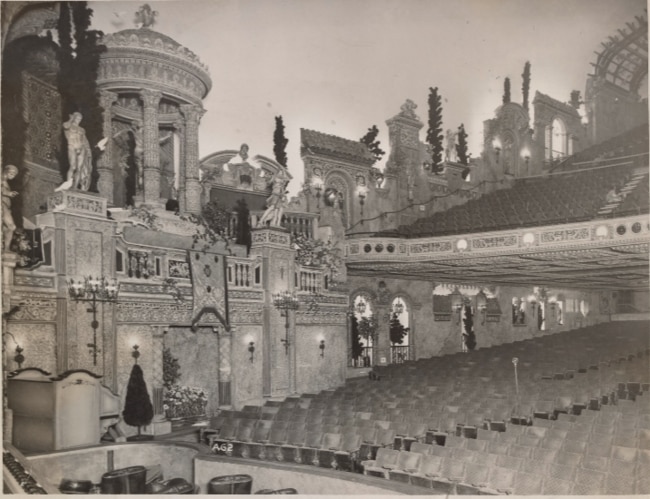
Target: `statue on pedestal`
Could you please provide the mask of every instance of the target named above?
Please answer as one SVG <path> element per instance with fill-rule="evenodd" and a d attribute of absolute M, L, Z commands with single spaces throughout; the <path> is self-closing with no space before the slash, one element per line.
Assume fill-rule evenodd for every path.
<path fill-rule="evenodd" d="M 267 208 L 257 224 L 260 228 L 270 221 L 270 225 L 276 227 L 280 227 L 281 225 L 282 216 L 287 205 L 287 197 L 285 189 L 289 181 L 286 171 L 282 170 L 274 175 L 272 191 L 266 202 Z"/>
<path fill-rule="evenodd" d="M 70 115 L 70 119 L 62 125 L 64 130 L 68 145 L 68 153 L 69 167 L 66 181 L 54 191 L 59 191 L 73 189 L 79 189 L 86 192 L 90 186 L 92 166 L 92 157 L 91 148 L 84 129 L 80 126 L 83 116 L 80 112 L 75 112 Z"/>
<path fill-rule="evenodd" d="M 2 195 L 2 218 L 3 240 L 3 250 L 6 252 L 10 251 L 10 245 L 16 228 L 11 211 L 11 199 L 17 196 L 18 192 L 11 189 L 8 181 L 14 179 L 18 173 L 17 167 L 13 165 L 8 165 L 3 169 L 1 195 Z"/>

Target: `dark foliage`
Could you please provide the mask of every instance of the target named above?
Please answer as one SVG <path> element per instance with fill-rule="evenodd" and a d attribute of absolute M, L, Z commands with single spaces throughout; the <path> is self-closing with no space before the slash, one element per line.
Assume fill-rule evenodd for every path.
<path fill-rule="evenodd" d="M 403 344 L 404 337 L 408 334 L 409 328 L 405 328 L 403 324 L 399 320 L 398 314 L 393 313 L 390 320 L 389 325 L 389 332 L 391 344 L 395 345 L 398 344 L 400 345 Z"/>
<path fill-rule="evenodd" d="M 502 97 L 503 104 L 506 104 L 511 102 L 511 89 L 510 80 L 507 76 L 504 81 L 504 88 L 503 99 Z"/>
<path fill-rule="evenodd" d="M 99 43 L 103 33 L 99 31 L 89 29 L 92 17 L 92 9 L 88 8 L 87 2 L 62 2 L 58 24 L 60 48 L 58 58 L 60 67 L 57 83 L 62 100 L 62 122 L 68 121 L 70 113 L 80 112 L 83 117 L 82 125 L 92 149 L 93 171 L 91 181 L 90 190 L 95 191 L 98 176 L 95 167 L 100 152 L 95 146 L 103 136 L 103 109 L 100 105 L 96 81 L 98 76 L 99 56 L 107 48 Z M 69 167 L 66 154 L 61 154 L 59 158 L 61 162 L 61 169 L 64 177 Z M 73 52 L 72 41 L 74 36 L 75 48 Z"/>
<path fill-rule="evenodd" d="M 178 382 L 181 376 L 180 367 L 178 359 L 172 356 L 171 351 L 167 346 L 163 350 L 163 385 L 165 389 L 169 389 Z"/>
<path fill-rule="evenodd" d="M 463 320 L 464 328 L 464 339 L 468 350 L 473 350 L 476 346 L 476 339 L 473 327 L 473 315 L 472 311 L 471 306 L 467 305 L 464 307 L 465 311 L 465 316 Z"/>
<path fill-rule="evenodd" d="M 355 315 L 351 315 L 351 339 L 352 359 L 358 359 L 362 355 L 363 351 L 363 346 L 360 340 L 360 335 L 358 329 L 358 321 Z"/>
<path fill-rule="evenodd" d="M 380 141 L 376 139 L 379 131 L 376 125 L 374 125 L 368 129 L 368 132 L 359 140 L 367 146 L 369 151 L 374 155 L 375 162 L 380 160 L 385 153 L 380 147 Z"/>
<path fill-rule="evenodd" d="M 250 211 L 244 198 L 237 200 L 235 209 L 237 216 L 237 223 L 236 244 L 245 245 L 247 249 L 247 253 L 249 251 L 252 243 L 251 228 L 249 216 L 250 216 Z"/>
<path fill-rule="evenodd" d="M 464 124 L 461 124 L 458 128 L 458 142 L 455 147 L 456 147 L 457 158 L 459 163 L 463 165 L 468 165 L 469 163 L 468 149 L 467 138 L 467 134 L 464 127 Z"/>
<path fill-rule="evenodd" d="M 428 107 L 429 105 L 428 116 L 428 127 L 426 140 L 430 147 L 432 158 L 431 168 L 433 173 L 440 173 L 443 169 L 442 164 L 443 152 L 444 148 L 443 144 L 442 121 L 442 111 L 441 98 L 438 92 L 438 88 L 429 88 Z"/>
<path fill-rule="evenodd" d="M 523 105 L 524 109 L 528 110 L 529 106 L 529 94 L 530 88 L 531 72 L 530 70 L 531 66 L 529 61 L 526 61 L 522 75 L 522 87 Z"/>
<path fill-rule="evenodd" d="M 283 120 L 282 116 L 276 116 L 275 119 L 275 128 L 273 140 L 274 140 L 274 153 L 276 161 L 287 169 L 287 162 L 286 147 L 289 140 L 285 136 Z"/>
<path fill-rule="evenodd" d="M 125 422 L 129 425 L 138 427 L 138 433 L 140 434 L 141 427 L 150 424 L 153 418 L 153 408 L 141 367 L 137 364 L 134 364 L 130 376 L 127 387 L 124 410 L 122 414 Z"/>
<path fill-rule="evenodd" d="M 583 102 L 581 98 L 581 94 L 580 90 L 573 90 L 571 93 L 570 105 L 576 109 L 579 109 Z"/>

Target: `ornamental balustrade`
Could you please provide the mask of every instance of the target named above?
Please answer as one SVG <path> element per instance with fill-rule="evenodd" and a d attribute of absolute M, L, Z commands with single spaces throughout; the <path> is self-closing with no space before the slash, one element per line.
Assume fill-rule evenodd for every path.
<path fill-rule="evenodd" d="M 324 276 L 325 270 L 306 267 L 299 267 L 295 275 L 296 279 L 295 286 L 300 291 L 316 294 L 321 294 L 323 290 L 329 287 L 325 281 Z"/>
<path fill-rule="evenodd" d="M 236 257 L 227 257 L 227 280 L 229 289 L 235 288 L 240 289 L 257 289 L 261 288 L 261 261 L 257 259 L 251 259 Z"/>

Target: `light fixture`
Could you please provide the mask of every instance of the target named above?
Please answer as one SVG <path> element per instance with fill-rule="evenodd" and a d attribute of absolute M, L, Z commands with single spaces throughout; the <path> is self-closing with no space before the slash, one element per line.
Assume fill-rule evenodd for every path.
<path fill-rule="evenodd" d="M 359 185 L 357 188 L 357 194 L 359 199 L 360 207 L 360 214 L 362 218 L 363 216 L 363 206 L 364 206 L 367 193 L 367 187 L 364 186 L 366 185 Z M 363 220 L 361 220 L 361 223 L 363 223 Z"/>
<path fill-rule="evenodd" d="M 25 356 L 21 353 L 25 350 L 19 345 L 17 345 L 15 351 L 16 355 L 14 357 L 14 361 L 18 364 L 18 368 L 22 370 L 22 365 L 25 360 Z"/>
<path fill-rule="evenodd" d="M 295 293 L 292 293 L 287 290 L 273 295 L 273 301 L 274 307 L 280 311 L 285 317 L 285 338 L 281 340 L 285 348 L 285 354 L 288 354 L 288 350 L 290 346 L 289 333 L 290 324 L 289 319 L 289 311 L 299 309 L 300 303 L 298 298 Z"/>
<path fill-rule="evenodd" d="M 595 236 L 599 239 L 603 239 L 608 237 L 609 233 L 608 227 L 605 225 L 600 225 L 596 228 L 595 232 Z"/>
<path fill-rule="evenodd" d="M 477 307 L 481 315 L 482 320 L 481 325 L 485 325 L 487 306 L 487 298 L 482 289 L 476 294 Z"/>
<path fill-rule="evenodd" d="M 360 315 L 362 315 L 365 313 L 366 309 L 367 306 L 365 301 L 362 299 L 360 299 L 355 308 L 357 313 Z"/>
<path fill-rule="evenodd" d="M 248 348 L 248 352 L 250 353 L 250 357 L 249 359 L 252 364 L 254 361 L 255 344 L 252 340 L 251 342 L 250 340 Z"/>
<path fill-rule="evenodd" d="M 325 340 L 323 339 L 321 339 L 319 345 L 320 353 L 320 357 L 324 357 L 325 344 Z"/>
<path fill-rule="evenodd" d="M 376 187 L 379 189 L 381 188 L 385 179 L 385 177 L 383 173 L 379 172 L 375 174 Z"/>
<path fill-rule="evenodd" d="M 461 312 L 463 305 L 463 296 L 459 291 L 457 287 L 451 295 L 450 294 L 451 299 L 451 303 L 452 311 L 456 316 L 456 324 L 459 325 L 460 323 Z"/>
<path fill-rule="evenodd" d="M 396 301 L 393 305 L 393 313 L 400 315 L 404 310 L 404 304 L 400 301 Z"/>
<path fill-rule="evenodd" d="M 133 352 L 132 350 L 131 355 L 134 359 L 136 364 L 138 363 L 138 359 L 140 356 L 141 355 L 139 351 L 139 345 L 136 344 L 132 346 Z"/>
<path fill-rule="evenodd" d="M 83 284 L 81 281 L 75 282 L 72 278 L 68 283 L 68 289 L 70 297 L 77 302 L 86 302 L 90 303 L 90 308 L 86 310 L 94 315 L 91 324 L 93 331 L 93 339 L 92 343 L 87 343 L 88 350 L 93 356 L 93 365 L 97 366 L 97 355 L 100 351 L 97 342 L 97 330 L 99 326 L 97 319 L 97 303 L 116 303 L 119 295 L 119 282 L 115 279 L 110 280 L 105 277 L 93 278 L 89 276 L 85 278 Z"/>
<path fill-rule="evenodd" d="M 528 246 L 532 245 L 535 241 L 535 236 L 532 232 L 528 232 L 524 234 L 522 238 L 522 243 L 523 241 L 524 245 Z"/>
<path fill-rule="evenodd" d="M 457 241 L 456 246 L 459 251 L 465 251 L 468 247 L 468 241 L 465 239 L 461 239 Z"/>
<path fill-rule="evenodd" d="M 530 159 L 531 155 L 530 150 L 526 147 L 524 147 L 521 152 L 521 155 L 525 162 L 526 168 L 530 167 L 529 166 Z"/>
<path fill-rule="evenodd" d="M 502 147 L 500 139 L 497 137 L 495 137 L 492 142 L 492 145 L 495 152 L 496 163 L 498 164 L 499 162 L 499 158 Z"/>
<path fill-rule="evenodd" d="M 531 306 L 533 319 L 535 316 L 535 312 L 537 303 L 537 299 L 535 295 L 529 295 L 527 299 L 528 302 Z"/>
<path fill-rule="evenodd" d="M 321 193 L 323 186 L 323 182 L 321 178 L 317 177 L 315 177 L 312 181 L 312 185 L 317 194 L 315 194 L 317 201 L 317 208 L 320 208 L 320 203 Z"/>

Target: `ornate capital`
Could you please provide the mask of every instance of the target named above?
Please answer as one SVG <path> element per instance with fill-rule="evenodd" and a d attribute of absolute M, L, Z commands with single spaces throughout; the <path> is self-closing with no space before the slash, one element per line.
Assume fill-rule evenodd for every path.
<path fill-rule="evenodd" d="M 194 123 L 198 124 L 201 118 L 206 112 L 201 106 L 193 104 L 180 104 L 180 110 L 185 119 L 185 122 L 189 124 Z"/>
<path fill-rule="evenodd" d="M 100 105 L 106 110 L 115 102 L 119 99 L 117 94 L 111 91 L 105 90 L 100 90 L 99 95 L 100 93 Z"/>
<path fill-rule="evenodd" d="M 162 98 L 162 92 L 154 90 L 148 89 L 140 89 L 140 96 L 144 104 L 144 108 L 153 108 L 157 109 L 161 98 Z"/>

